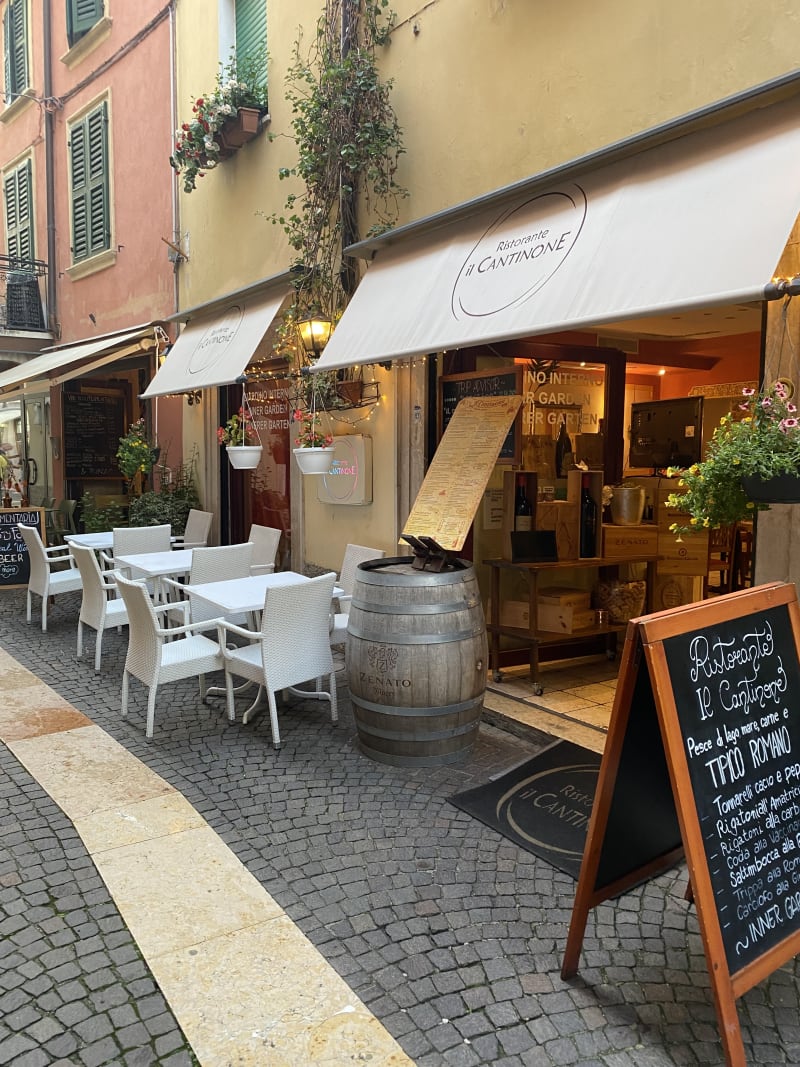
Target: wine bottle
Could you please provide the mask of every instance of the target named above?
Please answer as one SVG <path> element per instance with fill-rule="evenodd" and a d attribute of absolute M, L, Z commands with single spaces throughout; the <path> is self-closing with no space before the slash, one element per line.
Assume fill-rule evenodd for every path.
<path fill-rule="evenodd" d="M 565 458 L 567 454 L 572 452 L 572 443 L 567 431 L 565 415 L 562 417 L 555 448 L 555 468 L 557 477 L 565 477 L 567 473 L 565 467 Z"/>
<path fill-rule="evenodd" d="M 519 476 L 517 480 L 514 515 L 514 527 L 515 531 L 531 531 L 533 523 L 532 507 L 526 493 L 524 476 Z"/>
<path fill-rule="evenodd" d="M 589 475 L 582 475 L 582 483 L 580 505 L 580 557 L 589 558 L 596 556 L 597 517 L 598 513 L 597 503 L 592 496 L 589 486 Z"/>

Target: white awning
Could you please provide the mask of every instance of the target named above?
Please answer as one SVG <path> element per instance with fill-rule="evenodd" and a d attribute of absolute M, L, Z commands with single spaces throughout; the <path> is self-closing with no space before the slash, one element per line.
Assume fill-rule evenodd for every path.
<path fill-rule="evenodd" d="M 192 318 L 172 347 L 165 361 L 141 396 L 147 398 L 235 383 L 241 376 L 289 292 L 288 284 L 284 281 L 267 295 L 263 292 L 234 297 L 220 306 L 218 302 L 213 313 Z"/>
<path fill-rule="evenodd" d="M 0 394 L 36 381 L 38 387 L 60 383 L 78 375 L 87 373 L 105 364 L 146 349 L 152 346 L 155 324 L 151 323 L 132 329 L 77 343 L 44 350 L 40 355 L 0 373 Z M 142 348 L 137 343 L 146 339 L 150 342 Z M 132 352 L 132 345 L 136 346 Z"/>
<path fill-rule="evenodd" d="M 796 96 L 658 144 L 603 166 L 560 168 L 559 177 L 525 183 L 482 200 L 468 218 L 462 209 L 430 226 L 411 227 L 408 236 L 386 236 L 315 368 L 321 370 L 385 361 L 502 340 L 763 299 L 800 209 L 800 97 Z"/>

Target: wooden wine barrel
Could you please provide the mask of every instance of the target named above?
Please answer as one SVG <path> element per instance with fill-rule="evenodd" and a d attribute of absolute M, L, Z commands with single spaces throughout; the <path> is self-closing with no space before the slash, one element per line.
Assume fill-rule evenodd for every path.
<path fill-rule="evenodd" d="M 359 565 L 349 616 L 347 647 L 348 679 L 361 750 L 376 761 L 397 766 L 440 766 L 465 759 L 477 739 L 485 689 L 488 651 L 484 616 L 476 577 L 471 563 L 434 572 L 414 569 L 407 556 L 369 561 Z"/>

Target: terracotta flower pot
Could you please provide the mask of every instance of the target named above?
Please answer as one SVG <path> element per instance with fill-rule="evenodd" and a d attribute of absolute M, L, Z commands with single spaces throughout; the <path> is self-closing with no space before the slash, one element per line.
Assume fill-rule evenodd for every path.
<path fill-rule="evenodd" d="M 259 131 L 260 121 L 260 111 L 256 108 L 239 107 L 236 115 L 227 120 L 216 133 L 216 139 L 224 151 L 232 152 L 254 138 Z"/>

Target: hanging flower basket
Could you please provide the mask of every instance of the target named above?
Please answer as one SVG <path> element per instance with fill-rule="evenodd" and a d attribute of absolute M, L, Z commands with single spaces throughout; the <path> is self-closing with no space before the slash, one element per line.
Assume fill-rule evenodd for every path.
<path fill-rule="evenodd" d="M 335 448 L 331 447 L 300 447 L 292 449 L 302 474 L 325 474 L 329 472 Z"/>
<path fill-rule="evenodd" d="M 749 499 L 756 503 L 773 504 L 771 503 L 795 504 L 800 503 L 800 475 L 790 474 L 784 474 L 765 479 L 753 475 L 742 477 L 742 488 Z"/>
<path fill-rule="evenodd" d="M 259 464 L 263 450 L 261 445 L 240 445 L 236 446 L 228 446 L 226 450 L 230 462 L 232 467 L 242 470 L 255 469 Z"/>

